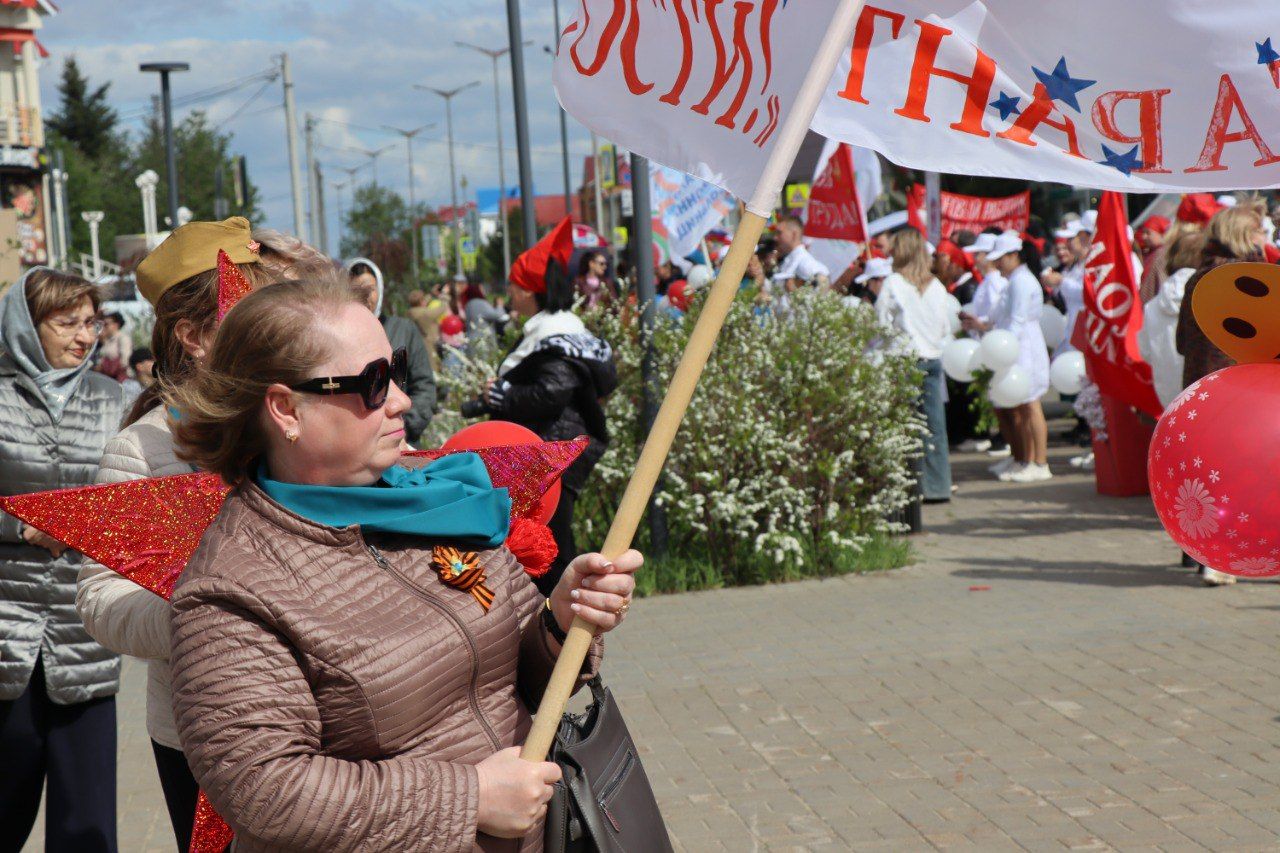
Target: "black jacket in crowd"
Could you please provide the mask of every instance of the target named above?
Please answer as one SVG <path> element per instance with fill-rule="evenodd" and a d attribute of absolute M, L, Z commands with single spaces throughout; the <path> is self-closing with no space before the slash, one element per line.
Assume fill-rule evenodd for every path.
<path fill-rule="evenodd" d="M 609 438 L 602 401 L 619 383 L 609 344 L 588 334 L 552 335 L 494 384 L 485 401 L 488 412 L 494 417 L 521 424 L 548 441 L 569 440 L 585 434 L 591 439 L 588 448 L 563 475 L 562 484 L 576 493 L 581 491 L 590 472 L 607 449 Z"/>
<path fill-rule="evenodd" d="M 405 317 L 385 315 L 380 318 L 392 349 L 406 348 L 408 372 L 406 387 L 402 389 L 411 399 L 412 407 L 403 414 L 407 441 L 415 444 L 430 422 L 436 408 L 436 386 L 429 355 L 421 334 L 416 325 Z"/>

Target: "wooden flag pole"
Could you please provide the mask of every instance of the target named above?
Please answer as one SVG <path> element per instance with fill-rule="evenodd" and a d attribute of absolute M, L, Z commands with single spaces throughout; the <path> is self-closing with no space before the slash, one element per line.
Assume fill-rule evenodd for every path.
<path fill-rule="evenodd" d="M 735 298 L 746 267 L 766 224 L 766 217 L 752 210 L 770 210 L 776 205 L 777 194 L 801 144 L 839 56 L 850 42 L 862 0 L 842 0 L 817 50 L 794 103 L 779 130 L 779 137 L 767 160 L 755 193 L 736 231 L 725 260 L 707 298 L 637 462 L 600 553 L 613 560 L 629 548 L 693 394 Z M 591 625 L 579 617 L 573 620 L 520 756 L 531 761 L 545 761 L 594 635 Z"/>

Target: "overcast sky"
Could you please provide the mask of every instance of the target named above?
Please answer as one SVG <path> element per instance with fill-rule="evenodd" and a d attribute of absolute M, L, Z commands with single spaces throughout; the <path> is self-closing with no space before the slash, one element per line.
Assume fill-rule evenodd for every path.
<path fill-rule="evenodd" d="M 417 83 L 448 89 L 476 80 L 482 84 L 454 98 L 454 130 L 458 173 L 468 179 L 468 195 L 477 187 L 498 185 L 492 60 L 454 45 L 457 40 L 495 48 L 507 44 L 506 4 L 500 0 L 365 0 L 128 0 L 61 0 L 61 14 L 48 20 L 39 38 L 52 55 L 41 70 L 42 97 L 47 110 L 57 106 L 56 86 L 64 56 L 74 54 L 93 84 L 110 81 L 112 102 L 135 130 L 159 85 L 156 75 L 139 73 L 139 62 L 189 61 L 191 72 L 174 76 L 174 98 L 215 87 L 269 69 L 282 51 L 290 55 L 299 119 L 308 111 L 320 118 L 318 158 L 326 170 L 326 183 L 348 180 L 340 168 L 369 164 L 368 158 L 341 149 L 394 147 L 377 160 L 378 181 L 407 194 L 408 178 L 403 138 L 376 129 L 388 124 L 408 129 L 435 122 L 415 140 L 417 197 L 434 204 L 448 204 L 449 186 L 444 107 L 440 97 L 412 88 Z M 261 189 L 266 225 L 292 231 L 293 223 L 281 85 L 256 83 L 199 105 L 234 134 L 233 150 L 247 157 L 251 178 Z M 542 49 L 554 40 L 551 3 L 526 1 L 522 7 L 526 62 L 536 191 L 558 193 L 562 185 L 557 106 L 551 84 L 551 59 Z M 508 185 L 517 183 L 509 58 L 501 59 L 499 69 Z M 569 119 L 572 180 L 576 188 L 590 147 L 588 132 Z M 337 194 L 332 185 L 326 187 L 331 249 L 336 252 Z M 562 0 L 562 18 L 571 13 L 573 0 Z M 367 167 L 356 178 L 366 183 L 372 176 Z"/>

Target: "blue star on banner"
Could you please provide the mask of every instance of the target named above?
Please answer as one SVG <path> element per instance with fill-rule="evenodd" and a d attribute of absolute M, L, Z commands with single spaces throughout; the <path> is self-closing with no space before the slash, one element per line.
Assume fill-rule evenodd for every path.
<path fill-rule="evenodd" d="M 1078 92 L 1095 84 L 1098 81 L 1072 77 L 1067 69 L 1065 57 L 1061 57 L 1051 73 L 1042 70 L 1033 66 L 1032 70 L 1041 83 L 1045 86 L 1051 100 L 1060 101 L 1076 111 L 1080 113 L 1080 107 L 1076 96 Z"/>
<path fill-rule="evenodd" d="M 1259 43 L 1255 43 L 1258 55 L 1257 64 L 1264 65 L 1270 65 L 1273 63 L 1280 62 L 1280 54 L 1275 49 L 1272 44 L 1272 38 L 1268 37 L 1265 41 Z"/>
<path fill-rule="evenodd" d="M 999 111 L 1001 120 L 1007 120 L 1010 115 L 1020 114 L 1021 111 L 1019 106 L 1020 98 L 1013 96 L 1001 91 L 1000 96 L 997 100 L 991 102 L 989 106 Z"/>
<path fill-rule="evenodd" d="M 1103 144 L 1102 149 L 1105 159 L 1099 162 L 1103 165 L 1107 165 L 1115 168 L 1127 177 L 1134 171 L 1143 167 L 1143 163 L 1138 156 L 1139 146 L 1135 145 L 1127 152 L 1122 153 L 1114 151 Z"/>

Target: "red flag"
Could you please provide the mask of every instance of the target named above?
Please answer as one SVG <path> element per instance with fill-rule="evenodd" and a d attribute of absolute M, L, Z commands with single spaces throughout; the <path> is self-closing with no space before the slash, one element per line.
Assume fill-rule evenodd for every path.
<path fill-rule="evenodd" d="M 852 150 L 848 144 L 842 143 L 837 147 L 811 190 L 805 227 L 806 235 L 813 238 L 834 239 L 866 244 L 868 237 L 864 210 L 857 192 Z"/>
<path fill-rule="evenodd" d="M 1097 224 L 1089 254 L 1085 263 L 1085 305 L 1076 326 L 1073 342 L 1084 353 L 1088 372 L 1101 391 L 1158 419 L 1163 410 L 1154 389 L 1151 368 L 1140 356 L 1136 337 L 1142 325 L 1143 314 L 1127 226 L 1128 222 L 1122 193 L 1104 192 L 1099 203 Z"/>

